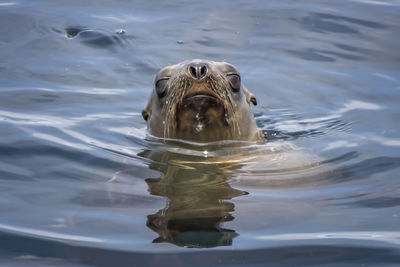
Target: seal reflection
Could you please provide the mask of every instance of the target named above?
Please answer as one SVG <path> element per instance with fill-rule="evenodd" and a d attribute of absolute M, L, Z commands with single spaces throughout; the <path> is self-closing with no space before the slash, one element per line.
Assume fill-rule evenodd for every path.
<path fill-rule="evenodd" d="M 152 241 L 155 243 L 166 242 L 185 247 L 205 247 L 228 246 L 232 244 L 232 239 L 239 235 L 233 230 L 224 228 L 222 224 L 233 220 L 234 204 L 228 200 L 249 193 L 232 188 L 228 182 L 231 177 L 231 170 L 240 167 L 235 164 L 213 162 L 213 158 L 176 153 L 168 151 L 154 151 L 146 150 L 138 155 L 151 159 L 150 168 L 164 173 L 162 178 L 146 178 L 150 194 L 168 198 L 166 207 L 153 214 L 147 216 L 147 226 L 160 236 Z"/>

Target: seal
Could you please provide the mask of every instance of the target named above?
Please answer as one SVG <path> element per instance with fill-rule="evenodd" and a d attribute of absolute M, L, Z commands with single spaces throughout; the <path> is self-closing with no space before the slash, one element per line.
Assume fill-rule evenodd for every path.
<path fill-rule="evenodd" d="M 209 142 L 225 140 L 239 140 L 254 141 L 262 139 L 262 134 L 256 124 L 249 104 L 257 104 L 256 98 L 242 83 L 239 71 L 231 64 L 224 62 L 217 62 L 198 59 L 194 59 L 163 68 L 155 77 L 154 87 L 147 105 L 142 111 L 142 116 L 147 122 L 147 126 L 150 133 L 156 137 L 179 139 L 200 142 Z"/>

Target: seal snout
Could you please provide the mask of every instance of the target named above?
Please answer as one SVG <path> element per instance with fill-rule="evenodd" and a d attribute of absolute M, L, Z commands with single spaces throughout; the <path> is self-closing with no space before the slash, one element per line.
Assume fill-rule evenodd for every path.
<path fill-rule="evenodd" d="M 189 76 L 197 81 L 201 81 L 206 76 L 208 72 L 208 68 L 209 68 L 207 64 L 203 62 L 192 62 L 188 64 L 188 68 L 187 68 Z"/>

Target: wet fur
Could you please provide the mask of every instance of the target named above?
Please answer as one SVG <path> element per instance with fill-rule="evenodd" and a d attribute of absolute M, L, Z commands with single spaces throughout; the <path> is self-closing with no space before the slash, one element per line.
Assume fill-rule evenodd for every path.
<path fill-rule="evenodd" d="M 190 80 L 183 74 L 178 74 L 168 82 L 168 94 L 163 108 L 163 112 L 166 116 L 165 124 L 169 126 L 164 128 L 164 137 L 169 138 L 175 136 L 178 129 L 177 120 L 177 115 L 178 108 L 183 102 L 184 97 L 187 95 L 194 83 L 194 82 Z M 223 105 L 227 127 L 231 129 L 232 133 L 230 135 L 234 137 L 236 133 L 240 135 L 240 129 L 238 125 L 238 122 L 233 119 L 235 111 L 230 90 L 230 86 L 225 76 L 218 73 L 213 73 L 207 77 L 206 83 L 209 90 Z"/>
<path fill-rule="evenodd" d="M 257 104 L 256 98 L 240 83 L 239 89 L 233 89 L 227 75 L 240 75 L 236 68 L 229 63 L 198 60 L 193 60 L 166 67 L 160 71 L 155 80 L 156 87 L 158 81 L 168 79 L 164 95 L 158 95 L 155 87 L 147 105 L 142 112 L 143 117 L 147 122 L 150 133 L 160 138 L 180 139 L 203 142 L 230 140 L 258 141 L 263 139 L 261 131 L 257 127 L 249 103 Z M 200 63 L 208 64 L 207 75 L 200 80 L 193 79 L 188 72 L 188 65 Z M 210 95 L 210 101 L 203 97 L 191 98 L 198 94 L 203 95 Z M 202 116 L 197 120 L 198 111 Z M 198 126 L 205 127 L 198 130 Z"/>

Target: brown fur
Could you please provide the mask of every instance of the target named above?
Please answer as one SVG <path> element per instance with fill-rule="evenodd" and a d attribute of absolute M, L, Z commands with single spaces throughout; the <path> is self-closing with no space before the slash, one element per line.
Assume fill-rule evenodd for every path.
<path fill-rule="evenodd" d="M 228 75 L 240 75 L 234 66 L 224 62 L 217 62 L 201 60 L 193 60 L 166 67 L 160 71 L 155 80 L 155 84 L 161 79 L 168 80 L 165 94 L 160 97 L 154 88 L 147 105 L 142 112 L 143 117 L 147 122 L 149 132 L 157 137 L 180 139 L 203 142 L 226 140 L 247 140 L 251 141 L 260 139 L 261 135 L 255 123 L 250 107 L 250 102 L 256 104 L 256 98 L 241 83 L 239 91 L 234 91 L 231 87 Z M 202 80 L 195 80 L 187 69 L 192 64 L 204 64 L 207 68 L 207 73 Z M 198 97 L 190 98 L 196 94 Z"/>

